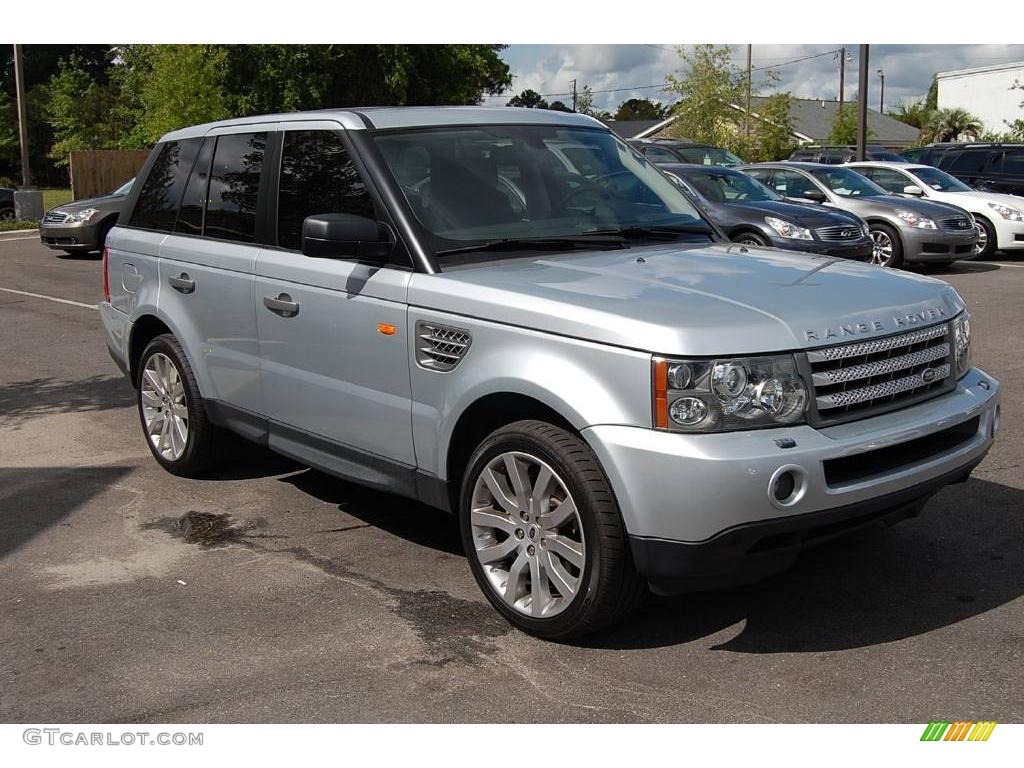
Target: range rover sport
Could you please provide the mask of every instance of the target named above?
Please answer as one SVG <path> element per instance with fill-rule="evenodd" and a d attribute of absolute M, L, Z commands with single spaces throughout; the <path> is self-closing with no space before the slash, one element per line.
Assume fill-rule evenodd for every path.
<path fill-rule="evenodd" d="M 111 355 L 136 388 L 140 423 L 155 460 L 175 475 L 198 476 L 224 457 L 223 440 L 229 431 L 347 480 L 420 500 L 457 515 L 470 568 L 489 602 L 515 626 L 542 637 L 562 640 L 594 631 L 624 616 L 649 587 L 660 594 L 758 577 L 789 564 L 804 545 L 879 520 L 891 522 L 916 514 L 939 487 L 966 478 L 990 447 L 999 423 L 998 383 L 970 363 L 970 321 L 961 297 L 941 281 L 825 256 L 730 244 L 649 161 L 590 117 L 539 110 L 468 108 L 379 108 L 251 117 L 188 128 L 168 134 L 156 145 L 106 243 L 101 314 Z"/>

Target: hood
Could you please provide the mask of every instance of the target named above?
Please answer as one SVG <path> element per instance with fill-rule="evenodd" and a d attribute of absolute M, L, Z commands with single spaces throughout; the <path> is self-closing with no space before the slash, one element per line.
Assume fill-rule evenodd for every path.
<path fill-rule="evenodd" d="M 950 202 L 955 202 L 955 196 L 960 195 L 969 196 L 986 202 L 990 202 L 1018 209 L 1024 211 L 1024 197 L 1001 193 L 974 191 L 969 192 L 948 193 L 951 195 Z"/>
<path fill-rule="evenodd" d="M 851 214 L 828 208 L 781 201 L 771 201 L 751 202 L 737 201 L 722 204 L 729 208 L 752 212 L 758 217 L 773 216 L 783 218 L 806 228 L 812 229 L 825 226 L 844 224 L 853 224 L 859 227 L 861 222 L 857 217 Z"/>
<path fill-rule="evenodd" d="M 105 211 L 117 210 L 126 202 L 127 196 L 104 195 L 96 197 L 77 200 L 73 202 L 57 206 L 51 210 L 63 212 L 71 212 L 88 208 L 95 208 Z"/>
<path fill-rule="evenodd" d="M 955 316 L 964 306 L 954 288 L 938 280 L 831 257 L 724 244 L 683 246 L 671 245 L 506 260 L 459 268 L 437 275 L 413 275 L 409 288 L 410 304 L 539 330 L 661 354 L 706 356 L 777 352 L 856 341 L 931 324 Z"/>

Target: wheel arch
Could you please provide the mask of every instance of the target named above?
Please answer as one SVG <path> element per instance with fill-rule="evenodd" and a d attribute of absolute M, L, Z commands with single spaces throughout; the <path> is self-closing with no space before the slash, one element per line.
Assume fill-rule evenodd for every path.
<path fill-rule="evenodd" d="M 129 376 L 132 386 L 137 386 L 139 366 L 143 352 L 152 339 L 163 334 L 170 334 L 178 341 L 195 376 L 201 392 L 205 398 L 213 391 L 211 382 L 207 381 L 205 368 L 198 366 L 185 340 L 189 337 L 173 321 L 154 307 L 147 307 L 133 319 L 127 345 Z"/>

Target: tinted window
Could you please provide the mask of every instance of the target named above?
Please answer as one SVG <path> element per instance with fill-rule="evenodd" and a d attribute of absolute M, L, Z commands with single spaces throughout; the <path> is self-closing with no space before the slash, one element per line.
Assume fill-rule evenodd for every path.
<path fill-rule="evenodd" d="M 1002 171 L 1005 173 L 1017 175 L 1024 175 L 1024 150 L 1010 150 L 1005 153 Z"/>
<path fill-rule="evenodd" d="M 671 152 L 662 148 L 651 147 L 646 150 L 644 154 L 651 162 L 658 163 L 675 163 L 679 162 L 678 158 Z"/>
<path fill-rule="evenodd" d="M 202 235 L 203 216 L 208 186 L 210 164 L 216 139 L 211 138 L 205 139 L 185 188 L 178 218 L 174 228 L 175 232 L 194 235 Z"/>
<path fill-rule="evenodd" d="M 713 169 L 689 171 L 684 176 L 705 198 L 718 203 L 775 201 L 781 200 L 780 196 L 749 175 L 733 171 Z"/>
<path fill-rule="evenodd" d="M 339 135 L 330 131 L 287 131 L 284 136 L 280 178 L 278 213 L 278 246 L 296 250 L 301 249 L 301 232 L 304 219 L 309 216 L 328 213 L 344 213 L 376 218 L 373 202 Z"/>
<path fill-rule="evenodd" d="M 984 168 L 990 154 L 989 150 L 966 150 L 959 153 L 950 153 L 944 157 L 941 166 L 955 174 L 969 174 L 980 173 Z"/>
<path fill-rule="evenodd" d="M 204 233 L 206 237 L 243 242 L 253 242 L 255 238 L 256 211 L 260 178 L 266 143 L 266 132 L 223 135 L 217 139 L 210 179 Z"/>
<path fill-rule="evenodd" d="M 176 219 L 179 201 L 201 139 L 187 139 L 182 141 L 167 142 L 162 146 L 141 190 L 130 220 L 130 226 L 165 232 L 170 232 Z"/>
<path fill-rule="evenodd" d="M 784 196 L 794 198 L 802 198 L 806 190 L 817 190 L 816 185 L 808 179 L 797 172 L 777 170 L 774 176 L 774 190 L 778 193 Z"/>

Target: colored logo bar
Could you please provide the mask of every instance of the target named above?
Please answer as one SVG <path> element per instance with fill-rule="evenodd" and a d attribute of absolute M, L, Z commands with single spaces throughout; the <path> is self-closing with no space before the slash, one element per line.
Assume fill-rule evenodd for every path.
<path fill-rule="evenodd" d="M 996 725 L 996 721 L 981 721 L 977 722 L 969 721 L 943 722 L 939 721 L 929 723 L 921 737 L 920 741 L 987 741 Z"/>

